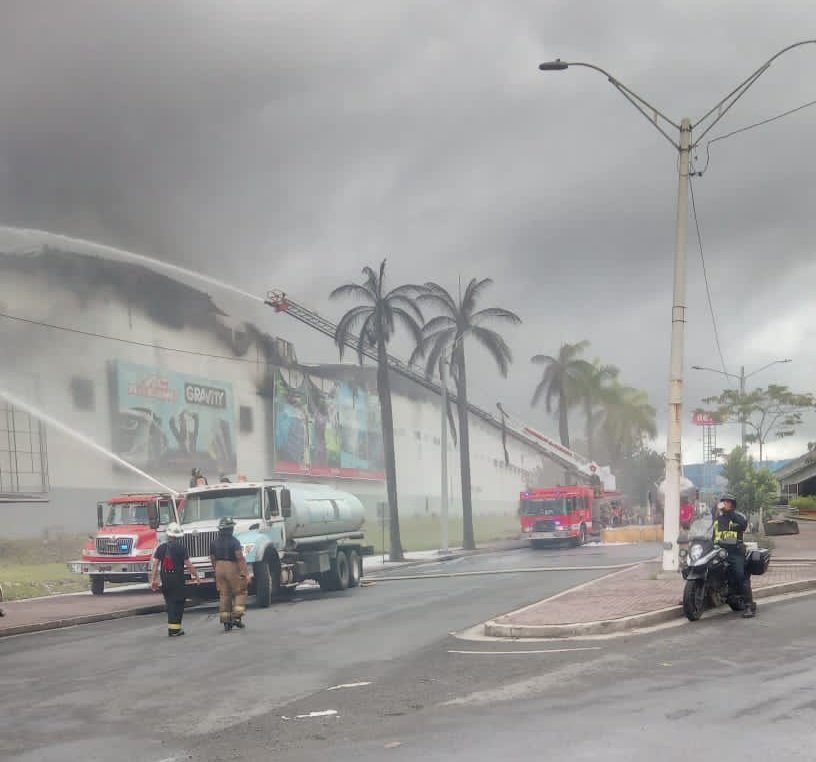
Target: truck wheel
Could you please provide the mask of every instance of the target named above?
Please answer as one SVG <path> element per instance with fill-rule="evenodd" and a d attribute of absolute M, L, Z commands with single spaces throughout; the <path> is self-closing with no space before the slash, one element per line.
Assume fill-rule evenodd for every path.
<path fill-rule="evenodd" d="M 93 595 L 102 595 L 104 591 L 104 587 L 105 583 L 104 577 L 97 575 L 91 576 L 91 591 Z"/>
<path fill-rule="evenodd" d="M 355 550 L 350 550 L 348 554 L 349 574 L 349 579 L 348 588 L 354 588 L 359 586 L 362 575 L 362 560 L 357 551 Z"/>
<path fill-rule="evenodd" d="M 255 585 L 256 603 L 259 608 L 266 608 L 270 606 L 272 601 L 272 577 L 270 571 L 270 566 L 266 559 L 265 560 L 254 563 L 254 575 Z"/>
<path fill-rule="evenodd" d="M 343 551 L 339 549 L 330 569 L 328 576 L 331 590 L 344 590 L 348 588 L 350 575 L 348 555 Z"/>

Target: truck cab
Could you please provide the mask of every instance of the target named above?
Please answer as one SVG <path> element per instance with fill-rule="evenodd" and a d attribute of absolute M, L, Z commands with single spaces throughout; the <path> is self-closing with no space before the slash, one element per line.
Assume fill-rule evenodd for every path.
<path fill-rule="evenodd" d="M 252 575 L 250 587 L 260 607 L 268 607 L 274 599 L 293 592 L 298 583 L 308 579 L 317 580 L 323 589 L 343 589 L 358 585 L 362 572 L 361 555 L 368 550 L 361 545 L 363 516 L 362 504 L 354 496 L 320 485 L 290 485 L 276 480 L 221 483 L 191 488 L 186 494 L 182 520 L 183 542 L 202 581 L 214 584 L 214 571 L 209 556 L 211 544 L 218 534 L 218 521 L 229 516 L 236 522 L 233 534 L 239 541 Z"/>
<path fill-rule="evenodd" d="M 72 572 L 89 575 L 93 595 L 103 595 L 105 582 L 148 582 L 151 559 L 157 546 L 164 538 L 164 532 L 168 524 L 178 520 L 179 506 L 175 496 L 167 493 L 136 493 L 119 495 L 97 504 L 97 532 L 91 536 L 82 551 L 80 560 L 67 564 Z"/>

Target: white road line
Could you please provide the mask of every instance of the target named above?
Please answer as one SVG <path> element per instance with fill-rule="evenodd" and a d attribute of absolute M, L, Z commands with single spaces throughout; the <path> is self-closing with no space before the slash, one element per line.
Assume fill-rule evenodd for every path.
<path fill-rule="evenodd" d="M 601 646 L 595 646 L 591 647 L 584 647 L 553 649 L 531 650 L 499 651 L 452 650 L 447 653 L 454 654 L 477 655 L 509 655 L 532 654 L 539 654 L 562 653 L 580 651 L 592 651 L 601 650 Z"/>
<path fill-rule="evenodd" d="M 351 683 L 341 684 L 327 688 L 327 691 L 333 691 L 335 690 L 351 688 L 367 686 L 372 684 L 369 680 L 364 682 L 357 682 Z"/>

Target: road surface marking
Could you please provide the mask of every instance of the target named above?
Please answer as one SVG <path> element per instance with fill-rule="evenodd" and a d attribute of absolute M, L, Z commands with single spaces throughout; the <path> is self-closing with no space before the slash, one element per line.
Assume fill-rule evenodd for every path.
<path fill-rule="evenodd" d="M 449 650 L 448 653 L 455 654 L 482 655 L 505 655 L 536 654 L 562 653 L 578 651 L 586 651 L 601 650 L 601 646 L 593 646 L 589 647 L 566 648 L 554 649 L 528 650 L 504 651 L 487 651 L 465 650 Z"/>
<path fill-rule="evenodd" d="M 350 688 L 361 687 L 371 685 L 371 682 L 358 682 L 342 684 L 330 687 L 326 690 L 331 691 Z"/>
<path fill-rule="evenodd" d="M 328 710 L 318 711 L 297 715 L 293 718 L 288 716 L 281 716 L 281 719 L 287 720 L 294 719 L 319 718 L 320 717 L 335 716 L 339 714 L 337 710 L 331 709 Z"/>

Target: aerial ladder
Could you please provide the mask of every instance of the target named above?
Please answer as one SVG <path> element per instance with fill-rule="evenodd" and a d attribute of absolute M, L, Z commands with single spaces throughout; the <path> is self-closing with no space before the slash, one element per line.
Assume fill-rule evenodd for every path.
<path fill-rule="evenodd" d="M 518 440 L 530 446 L 585 483 L 602 486 L 606 489 L 614 489 L 614 478 L 607 469 L 598 467 L 595 463 L 525 424 L 505 411 L 501 404 L 496 403 L 501 415 L 499 419 L 472 403 L 467 403 L 470 413 L 493 426 L 509 432 Z M 286 314 L 334 340 L 336 336 L 337 326 L 329 320 L 294 300 L 281 290 L 268 290 L 265 303 L 277 312 Z M 411 380 L 435 394 L 442 395 L 441 385 L 419 370 L 389 354 L 388 361 L 390 370 Z M 347 332 L 342 341 L 346 346 L 376 362 L 378 358 L 375 346 L 367 342 L 362 342 L 354 335 Z M 449 399 L 455 402 L 455 396 L 449 394 Z"/>

